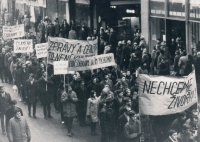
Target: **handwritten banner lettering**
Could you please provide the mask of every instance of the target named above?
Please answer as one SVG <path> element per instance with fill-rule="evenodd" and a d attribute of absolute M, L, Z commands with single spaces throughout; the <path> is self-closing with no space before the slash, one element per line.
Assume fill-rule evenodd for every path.
<path fill-rule="evenodd" d="M 22 25 L 8 26 L 3 26 L 3 38 L 5 39 L 9 39 L 23 37 L 25 35 L 24 30 L 24 24 L 20 24 Z"/>
<path fill-rule="evenodd" d="M 187 109 L 198 101 L 197 92 L 196 80 L 195 75 L 195 71 L 194 71 L 186 77 L 163 76 L 152 76 L 141 74 L 140 74 L 138 78 L 139 82 L 139 106 L 140 112 L 141 114 L 150 115 L 165 115 L 177 113 L 181 112 Z"/>
<path fill-rule="evenodd" d="M 75 40 L 60 38 L 55 38 L 49 37 L 48 44 L 48 62 L 49 64 L 53 64 L 54 61 L 66 61 L 69 59 L 75 59 L 80 58 L 89 57 L 97 55 L 97 49 L 98 51 L 97 44 L 97 40 L 91 41 Z"/>
<path fill-rule="evenodd" d="M 14 40 L 14 53 L 26 53 L 33 52 L 33 43 L 32 39 L 28 40 L 24 39 L 25 40 Z"/>
<path fill-rule="evenodd" d="M 68 61 L 55 61 L 54 64 L 54 75 L 65 74 L 74 74 L 74 71 L 68 71 Z"/>
<path fill-rule="evenodd" d="M 115 62 L 113 53 L 109 53 L 111 54 L 104 54 L 91 57 L 90 57 L 79 59 L 72 60 L 71 58 L 69 61 L 69 70 L 72 71 L 76 71 L 89 70 L 105 67 L 111 66 L 115 66 L 116 64 Z"/>
<path fill-rule="evenodd" d="M 47 43 L 43 43 L 41 44 L 37 44 L 35 45 L 36 53 L 37 58 L 42 58 L 47 57 L 47 52 L 48 44 Z"/>

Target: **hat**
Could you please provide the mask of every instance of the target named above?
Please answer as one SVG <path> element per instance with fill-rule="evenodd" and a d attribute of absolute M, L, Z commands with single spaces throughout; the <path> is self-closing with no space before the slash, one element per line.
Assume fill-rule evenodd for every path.
<path fill-rule="evenodd" d="M 175 54 L 180 54 L 180 52 L 181 51 L 177 50 L 176 49 Z"/>
<path fill-rule="evenodd" d="M 17 103 L 17 101 L 15 100 L 11 100 L 10 103 L 12 105 L 16 105 Z"/>
<path fill-rule="evenodd" d="M 188 124 L 184 124 L 182 128 L 184 130 L 190 129 L 190 126 Z"/>
<path fill-rule="evenodd" d="M 30 61 L 26 61 L 25 65 L 26 64 L 31 64 L 31 62 Z"/>
<path fill-rule="evenodd" d="M 34 77 L 34 75 L 35 74 L 31 73 L 30 72 L 29 77 Z"/>
<path fill-rule="evenodd" d="M 132 110 L 128 112 L 128 114 L 131 118 L 131 116 L 135 116 L 136 115 L 134 111 Z"/>

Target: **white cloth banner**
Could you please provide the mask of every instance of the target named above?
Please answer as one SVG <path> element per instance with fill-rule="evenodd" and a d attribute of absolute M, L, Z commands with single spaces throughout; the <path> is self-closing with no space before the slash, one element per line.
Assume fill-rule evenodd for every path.
<path fill-rule="evenodd" d="M 195 74 L 194 70 L 192 73 L 185 77 L 165 76 L 152 76 L 141 74 L 140 74 L 138 78 L 139 84 L 139 110 L 141 114 L 148 115 L 165 115 L 178 113 L 183 111 L 187 109 L 197 102 L 198 101 L 197 90 Z"/>
<path fill-rule="evenodd" d="M 89 57 L 84 58 L 80 59 L 74 59 L 76 60 L 69 59 L 69 70 L 72 71 L 76 71 L 89 70 L 105 67 L 112 66 L 116 66 L 116 63 L 115 62 L 113 53 L 108 53 L 110 54 L 105 54 Z"/>
<path fill-rule="evenodd" d="M 9 39 L 23 37 L 25 35 L 24 28 L 24 24 L 19 24 L 21 25 L 9 26 L 3 26 L 3 38 L 5 39 Z"/>
<path fill-rule="evenodd" d="M 42 7 L 46 8 L 46 0 L 16 0 L 16 3 L 21 4 L 25 4 L 31 6 Z"/>
<path fill-rule="evenodd" d="M 33 43 L 32 39 L 29 40 L 25 39 L 21 39 L 23 40 L 14 40 L 14 53 L 28 53 L 33 52 Z"/>
<path fill-rule="evenodd" d="M 74 71 L 68 71 L 68 61 L 54 61 L 54 75 L 65 74 L 74 74 Z"/>
<path fill-rule="evenodd" d="M 48 40 L 48 62 L 49 64 L 53 64 L 54 61 L 66 61 L 69 59 L 75 59 L 80 58 L 89 57 L 97 55 L 98 50 L 97 45 L 97 40 L 92 41 L 76 40 L 67 39 L 61 38 L 57 38 L 49 37 Z"/>
<path fill-rule="evenodd" d="M 48 43 L 43 43 L 41 44 L 36 44 L 35 46 L 36 54 L 37 58 L 42 58 L 47 57 L 47 53 Z"/>

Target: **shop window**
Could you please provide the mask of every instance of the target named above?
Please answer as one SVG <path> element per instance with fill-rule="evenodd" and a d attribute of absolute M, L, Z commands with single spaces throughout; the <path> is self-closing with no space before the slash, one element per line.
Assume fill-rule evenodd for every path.
<path fill-rule="evenodd" d="M 151 15 L 161 16 L 165 16 L 165 0 L 150 0 L 150 11 Z"/>
<path fill-rule="evenodd" d="M 159 18 L 151 18 L 151 34 L 150 36 L 151 40 L 150 38 L 151 42 L 151 51 L 156 44 L 156 40 L 159 39 L 162 41 L 166 41 L 165 26 L 165 19 Z"/>
<path fill-rule="evenodd" d="M 183 18 L 184 20 L 185 16 L 185 0 L 169 0 L 168 10 L 169 14 L 169 17 L 176 17 Z"/>
<path fill-rule="evenodd" d="M 200 1 L 198 0 L 190 0 L 189 7 L 190 8 L 189 11 L 190 12 L 189 15 L 190 20 L 196 20 L 200 21 Z"/>
<path fill-rule="evenodd" d="M 192 22 L 190 22 L 189 31 L 190 36 L 189 37 L 189 50 L 190 52 L 194 50 L 192 49 L 198 49 L 196 50 L 200 51 L 200 23 Z"/>

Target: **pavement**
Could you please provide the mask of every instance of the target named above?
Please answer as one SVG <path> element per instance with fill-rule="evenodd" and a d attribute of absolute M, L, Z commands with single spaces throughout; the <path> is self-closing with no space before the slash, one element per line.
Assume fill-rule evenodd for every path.
<path fill-rule="evenodd" d="M 14 86 L 6 83 L 0 83 L 4 85 L 7 92 L 11 94 L 12 99 L 16 99 L 17 101 L 17 106 L 21 108 L 24 114 L 24 116 L 27 120 L 31 131 L 31 142 L 99 142 L 100 140 L 100 128 L 101 127 L 97 126 L 97 130 L 98 136 L 92 136 L 90 133 L 90 127 L 88 126 L 84 127 L 80 127 L 78 123 L 74 119 L 73 124 L 73 133 L 76 134 L 72 137 L 70 137 L 66 136 L 67 132 L 65 125 L 61 123 L 60 114 L 61 113 L 56 113 L 55 109 L 54 108 L 52 103 L 51 108 L 51 110 L 53 118 L 45 120 L 43 116 L 43 111 L 40 102 L 37 103 L 37 108 L 36 113 L 37 119 L 31 118 L 33 117 L 28 117 L 28 106 L 23 103 L 24 102 L 19 102 L 19 98 L 17 94 L 15 94 L 12 88 Z M 8 142 L 8 140 L 7 136 L 1 134 L 1 129 L 0 132 L 0 142 Z"/>

